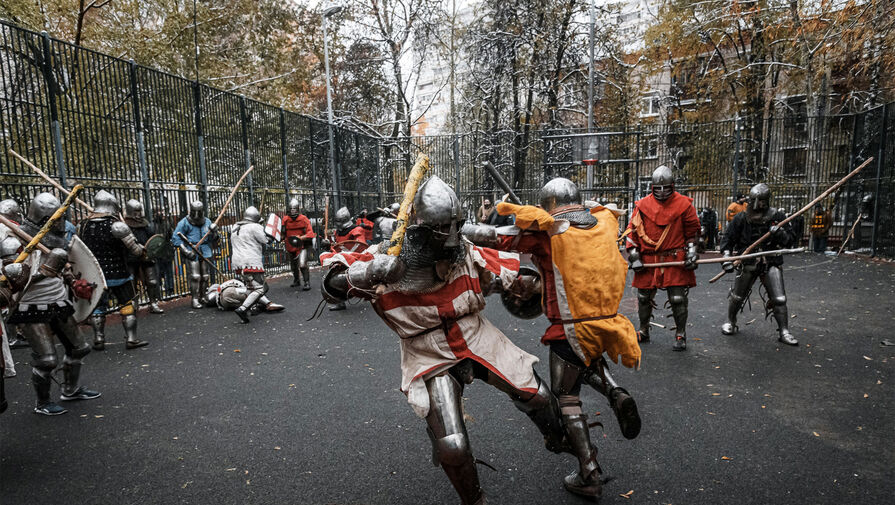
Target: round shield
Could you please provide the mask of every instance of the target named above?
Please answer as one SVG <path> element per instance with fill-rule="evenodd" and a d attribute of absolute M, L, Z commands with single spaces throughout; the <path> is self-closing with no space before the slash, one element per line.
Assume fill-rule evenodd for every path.
<path fill-rule="evenodd" d="M 501 302 L 510 314 L 522 319 L 532 319 L 537 317 L 542 314 L 542 296 L 540 292 L 535 293 L 527 298 L 523 298 L 511 292 L 505 291 L 501 293 Z M 527 266 L 521 266 L 519 275 L 527 274 L 539 276 L 537 270 Z"/>
<path fill-rule="evenodd" d="M 162 234 L 155 234 L 149 238 L 144 246 L 147 258 L 150 260 L 163 259 L 171 256 L 171 244 Z"/>

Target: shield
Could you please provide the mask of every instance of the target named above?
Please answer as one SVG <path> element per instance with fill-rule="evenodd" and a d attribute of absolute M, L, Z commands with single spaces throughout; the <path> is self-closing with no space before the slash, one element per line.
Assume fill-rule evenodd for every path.
<path fill-rule="evenodd" d="M 89 299 L 74 298 L 74 319 L 79 323 L 85 321 L 91 314 L 98 303 L 107 286 L 102 270 L 94 255 L 78 236 L 74 235 L 70 243 L 69 260 L 75 278 L 84 279 L 97 286 Z"/>
<path fill-rule="evenodd" d="M 271 213 L 268 218 L 264 229 L 266 234 L 274 239 L 274 241 L 280 241 L 282 238 L 282 220 L 278 215 Z"/>
<path fill-rule="evenodd" d="M 155 234 L 149 238 L 144 246 L 146 253 L 147 260 L 156 260 L 173 256 L 172 254 L 170 242 L 161 234 Z"/>
<path fill-rule="evenodd" d="M 333 250 L 338 253 L 339 252 L 361 252 L 365 250 L 368 246 L 365 242 L 354 240 L 345 240 L 345 241 L 332 244 Z"/>

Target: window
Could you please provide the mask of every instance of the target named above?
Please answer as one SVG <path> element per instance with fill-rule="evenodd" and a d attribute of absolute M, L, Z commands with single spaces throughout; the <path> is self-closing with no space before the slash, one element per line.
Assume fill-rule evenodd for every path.
<path fill-rule="evenodd" d="M 651 117 L 658 116 L 661 111 L 661 99 L 657 90 L 644 95 L 641 99 L 642 103 L 640 117 Z"/>

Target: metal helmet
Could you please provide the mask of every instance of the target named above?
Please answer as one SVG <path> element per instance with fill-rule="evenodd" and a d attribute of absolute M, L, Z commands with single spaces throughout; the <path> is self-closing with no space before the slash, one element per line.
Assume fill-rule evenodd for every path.
<path fill-rule="evenodd" d="M 252 206 L 246 208 L 244 212 L 243 218 L 245 221 L 249 221 L 254 223 L 258 223 L 261 221 L 261 217 L 260 213 L 256 207 Z"/>
<path fill-rule="evenodd" d="M 93 202 L 94 212 L 98 214 L 106 214 L 117 215 L 120 209 L 120 206 L 118 201 L 114 195 L 104 190 L 101 190 L 95 194 Z"/>
<path fill-rule="evenodd" d="M 133 219 L 140 220 L 145 217 L 144 208 L 143 204 L 139 201 L 135 199 L 131 199 L 126 202 L 125 209 L 125 216 Z"/>
<path fill-rule="evenodd" d="M 549 213 L 560 207 L 581 203 L 581 197 L 577 185 L 569 179 L 559 177 L 548 181 L 540 190 L 538 194 L 539 205 Z"/>
<path fill-rule="evenodd" d="M 335 214 L 334 219 L 337 229 L 342 232 L 346 233 L 352 229 L 354 225 L 351 214 L 347 207 L 340 207 Z"/>
<path fill-rule="evenodd" d="M 748 197 L 749 203 L 747 209 L 751 214 L 764 214 L 770 207 L 771 190 L 765 183 L 758 183 L 750 189 Z"/>
<path fill-rule="evenodd" d="M 16 223 L 21 223 L 23 220 L 20 207 L 17 201 L 13 199 L 6 199 L 1 201 L 0 202 L 0 215 Z"/>
<path fill-rule="evenodd" d="M 432 176 L 423 183 L 419 188 L 413 202 L 413 213 L 410 221 L 417 227 L 432 229 L 433 239 L 448 248 L 460 245 L 460 236 L 459 231 L 465 219 L 460 201 L 453 189 L 437 176 Z"/>
<path fill-rule="evenodd" d="M 400 203 L 396 202 L 391 204 L 385 209 L 385 210 L 394 217 L 398 217 L 397 216 L 400 210 Z"/>
<path fill-rule="evenodd" d="M 9 264 L 16 258 L 23 248 L 21 243 L 14 236 L 8 236 L 1 241 L 0 242 L 0 259 L 4 263 Z"/>
<path fill-rule="evenodd" d="M 44 192 L 35 196 L 30 203 L 27 215 L 27 219 L 34 224 L 39 226 L 44 224 L 56 211 L 61 205 L 58 199 L 51 193 Z M 60 223 L 65 225 L 60 219 Z"/>
<path fill-rule="evenodd" d="M 202 201 L 197 200 L 190 203 L 190 207 L 188 217 L 189 222 L 194 225 L 199 226 L 204 225 L 205 221 L 205 206 Z"/>
<path fill-rule="evenodd" d="M 656 200 L 663 201 L 668 199 L 674 193 L 674 177 L 670 168 L 664 165 L 661 165 L 654 170 L 651 181 L 651 191 Z"/>
<path fill-rule="evenodd" d="M 300 213 L 300 203 L 297 198 L 293 198 L 289 201 L 288 208 L 288 215 L 293 218 L 297 217 Z"/>

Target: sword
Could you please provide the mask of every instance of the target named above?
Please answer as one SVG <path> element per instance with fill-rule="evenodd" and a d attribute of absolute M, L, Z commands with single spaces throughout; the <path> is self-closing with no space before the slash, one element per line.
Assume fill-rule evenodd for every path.
<path fill-rule="evenodd" d="M 200 258 L 213 268 L 216 272 L 220 273 L 220 270 L 207 258 L 203 256 L 198 248 L 198 246 L 192 243 L 180 232 L 177 232 L 178 235 L 184 243 L 186 243 L 196 254 Z"/>
<path fill-rule="evenodd" d="M 497 170 L 490 161 L 485 161 L 483 164 L 484 168 L 488 171 L 497 184 L 509 195 L 511 202 L 518 205 L 522 205 L 522 201 L 518 197 L 506 181 Z"/>

